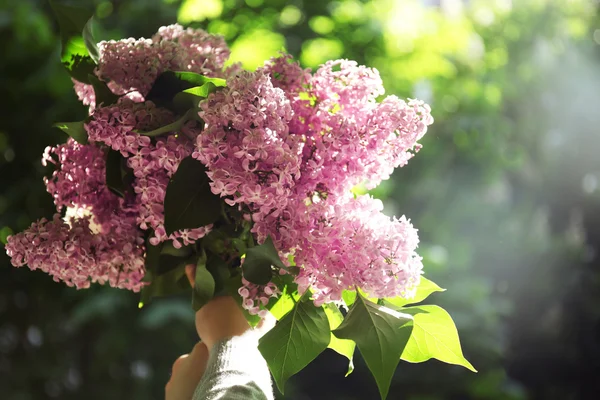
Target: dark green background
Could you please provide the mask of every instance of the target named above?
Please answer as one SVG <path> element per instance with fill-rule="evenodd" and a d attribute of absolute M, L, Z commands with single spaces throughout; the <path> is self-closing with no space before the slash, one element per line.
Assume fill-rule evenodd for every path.
<path fill-rule="evenodd" d="M 424 139 L 422 151 L 373 193 L 386 203 L 386 213 L 409 216 L 420 231 L 426 276 L 449 290 L 429 299 L 449 310 L 459 328 L 464 352 L 480 373 L 432 361 L 420 365 L 400 364 L 390 391 L 389 399 L 429 400 L 442 399 L 597 399 L 600 394 L 600 155 L 600 78 L 598 4 L 590 0 L 473 0 L 468 2 L 431 0 L 317 1 L 251 0 L 139 0 L 79 1 L 96 8 L 100 38 L 148 37 L 160 26 L 178 21 L 224 34 L 233 48 L 233 58 L 253 68 L 284 47 L 311 68 L 330 58 L 349 58 L 380 69 L 388 94 L 422 98 L 431 103 L 436 121 Z M 0 261 L 0 398 L 4 400 L 81 399 L 161 399 L 172 361 L 191 347 L 195 339 L 189 297 L 163 300 L 139 311 L 137 295 L 104 287 L 80 291 L 55 283 L 44 273 L 12 268 L 3 252 Z M 45 0 L 0 0 L 0 233 L 3 238 L 54 212 L 50 197 L 44 190 L 40 157 L 45 147 L 67 139 L 50 125 L 55 121 L 80 119 L 85 115 L 58 60 L 60 48 L 55 21 Z M 328 350 L 299 375 L 288 381 L 285 399 L 377 399 L 376 384 L 359 358 L 355 373 L 344 379 L 345 359 Z"/>

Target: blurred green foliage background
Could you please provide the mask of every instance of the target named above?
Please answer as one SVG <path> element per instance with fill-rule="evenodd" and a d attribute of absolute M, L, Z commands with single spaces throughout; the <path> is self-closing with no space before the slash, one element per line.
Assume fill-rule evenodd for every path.
<path fill-rule="evenodd" d="M 464 399 L 597 399 L 600 392 L 600 127 L 600 46 L 599 3 L 591 0 L 303 0 L 88 0 L 76 2 L 94 7 L 102 29 L 100 39 L 149 36 L 160 26 L 178 22 L 224 35 L 232 48 L 232 61 L 242 61 L 247 68 L 255 68 L 283 48 L 298 57 L 304 66 L 314 68 L 327 59 L 351 58 L 381 71 L 388 94 L 420 98 L 431 103 L 436 121 L 424 139 L 420 154 L 372 193 L 384 200 L 388 215 L 408 215 L 420 231 L 426 276 L 449 290 L 430 298 L 447 309 L 457 322 L 465 354 L 480 372 L 476 374 L 434 361 L 419 365 L 400 364 L 388 398 L 413 400 Z M 0 254 L 0 399 L 13 400 L 71 399 L 161 399 L 173 359 L 191 348 L 195 340 L 189 298 L 165 299 L 138 311 L 137 295 L 100 286 L 81 292 L 56 283 L 43 273 L 12 268 L 6 255 Z M 58 28 L 44 0 L 0 0 L 0 239 L 53 212 L 50 196 L 45 193 L 41 178 L 45 172 L 39 161 L 45 146 L 66 140 L 60 131 L 49 128 L 54 121 L 80 119 L 85 114 L 59 61 Z M 352 376 L 343 378 L 346 366 L 342 357 L 327 351 L 287 384 L 286 399 L 377 399 L 375 383 L 360 359 Z"/>

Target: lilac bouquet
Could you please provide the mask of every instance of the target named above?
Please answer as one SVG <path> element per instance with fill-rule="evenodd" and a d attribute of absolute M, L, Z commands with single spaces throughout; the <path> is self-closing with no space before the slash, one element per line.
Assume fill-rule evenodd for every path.
<path fill-rule="evenodd" d="M 404 101 L 393 95 L 376 101 L 385 92 L 378 71 L 347 60 L 328 61 L 312 73 L 284 53 L 254 71 L 244 71 L 239 64 L 223 67 L 230 53 L 223 39 L 199 29 L 185 29 L 178 25 L 164 26 L 151 38 L 96 42 L 91 32 L 91 18 L 79 9 L 53 4 L 60 24 L 63 41 L 62 61 L 71 75 L 77 95 L 90 111 L 85 120 L 55 125 L 71 136 L 66 143 L 45 149 L 42 162 L 56 167 L 44 182 L 58 210 L 51 220 L 41 219 L 25 231 L 9 238 L 6 248 L 14 266 L 43 270 L 59 282 L 82 289 L 96 282 L 141 293 L 140 307 L 156 297 L 189 291 L 196 310 L 216 295 L 229 294 L 236 298 L 252 325 L 271 312 L 280 322 L 262 338 L 259 346 L 281 391 L 287 378 L 299 371 L 328 347 L 347 357 L 351 373 L 353 353 L 357 345 L 385 398 L 398 361 L 421 362 L 433 357 L 474 370 L 462 354 L 454 322 L 443 309 L 431 305 L 407 307 L 442 289 L 423 277 L 417 231 L 406 217 L 391 219 L 382 214 L 382 203 L 368 195 L 355 196 L 351 189 L 361 183 L 372 189 L 421 149 L 418 143 L 433 120 L 428 105 L 418 100 Z M 185 276 L 185 266 L 196 265 L 195 288 L 191 288 Z"/>

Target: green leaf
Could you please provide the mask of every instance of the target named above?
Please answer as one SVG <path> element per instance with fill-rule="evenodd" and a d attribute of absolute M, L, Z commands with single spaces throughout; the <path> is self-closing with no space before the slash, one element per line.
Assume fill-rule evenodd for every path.
<path fill-rule="evenodd" d="M 193 250 L 192 246 L 183 246 L 178 249 L 173 246 L 172 242 L 168 241 L 161 244 L 158 269 L 156 273 L 159 275 L 178 267 L 181 263 L 192 264 L 196 262 L 196 258 L 193 255 Z"/>
<path fill-rule="evenodd" d="M 151 281 L 149 285 L 145 286 L 142 290 L 140 303 L 143 305 L 149 303 L 154 297 L 162 297 L 182 293 L 188 291 L 190 287 L 189 283 L 185 274 L 185 268 L 186 262 L 181 262 L 178 267 L 168 272 L 161 275 L 155 275 L 151 273 Z"/>
<path fill-rule="evenodd" d="M 402 297 L 388 298 L 384 298 L 385 302 L 397 307 L 402 307 L 407 304 L 415 304 L 420 302 L 427 298 L 431 294 L 435 292 L 442 292 L 446 290 L 439 287 L 439 286 L 430 280 L 422 276 L 421 276 L 419 285 L 416 292 L 415 296 L 411 299 L 407 299 Z"/>
<path fill-rule="evenodd" d="M 110 149 L 107 151 L 106 168 L 106 185 L 112 192 L 121 197 L 125 197 L 126 194 L 133 192 L 132 184 L 134 176 L 133 175 L 133 171 L 128 167 L 125 159 L 120 152 Z"/>
<path fill-rule="evenodd" d="M 196 312 L 213 298 L 215 291 L 215 281 L 211 273 L 206 269 L 206 261 L 207 259 L 204 253 L 199 259 L 196 266 L 195 283 L 192 299 L 192 307 Z"/>
<path fill-rule="evenodd" d="M 145 251 L 145 266 L 146 272 L 142 282 L 151 283 L 144 287 L 141 292 L 141 297 L 139 305 L 140 308 L 151 301 L 155 297 L 160 297 L 184 292 L 189 290 L 190 286 L 187 278 L 185 275 L 185 266 L 188 262 L 179 258 L 173 257 L 172 264 L 167 266 L 161 252 L 164 244 L 153 246 L 148 240 L 152 236 L 149 231 L 146 235 Z"/>
<path fill-rule="evenodd" d="M 146 274 L 143 280 L 145 282 L 151 282 L 153 276 L 157 274 L 159 263 L 160 258 L 161 246 L 155 246 L 151 244 L 149 240 L 152 235 L 150 231 L 146 231 L 145 248 L 145 266 Z"/>
<path fill-rule="evenodd" d="M 197 114 L 197 110 L 190 109 L 183 115 L 180 118 L 173 122 L 151 131 L 143 131 L 133 130 L 138 134 L 146 136 L 153 137 L 159 136 L 167 133 L 179 131 L 185 123 L 193 119 L 196 119 Z"/>
<path fill-rule="evenodd" d="M 267 307 L 272 315 L 278 320 L 280 320 L 293 309 L 296 303 L 300 298 L 297 285 L 293 280 L 292 275 L 280 275 L 274 277 L 273 281 L 277 283 L 277 285 L 281 292 L 278 298 L 272 304 L 268 304 Z"/>
<path fill-rule="evenodd" d="M 354 351 L 355 351 L 356 344 L 353 340 L 340 339 L 331 333 L 331 338 L 328 347 L 329 348 L 344 356 L 349 359 L 349 364 L 347 372 L 345 376 L 347 376 L 352 373 L 354 369 L 353 358 Z M 334 304 L 330 303 L 323 306 L 328 319 L 331 330 L 335 330 L 340 326 L 344 319 L 343 315 L 337 307 Z"/>
<path fill-rule="evenodd" d="M 189 89 L 184 90 L 183 93 L 186 93 L 191 94 L 199 98 L 205 98 L 209 96 L 209 94 L 215 92 L 217 88 L 218 87 L 211 82 L 209 82 L 201 86 L 196 86 Z"/>
<path fill-rule="evenodd" d="M 198 109 L 200 101 L 208 97 L 210 93 L 214 93 L 218 88 L 213 82 L 208 82 L 200 86 L 196 86 L 182 91 L 175 94 L 172 101 L 173 103 L 173 108 L 180 112 L 190 109 Z"/>
<path fill-rule="evenodd" d="M 90 56 L 84 56 L 76 55 L 72 57 L 71 62 L 67 64 L 63 63 L 71 77 L 80 82 L 88 84 L 92 84 L 89 80 L 89 76 L 94 74 L 94 72 L 96 65 L 93 61 Z"/>
<path fill-rule="evenodd" d="M 260 285 L 264 285 L 271 281 L 273 275 L 272 266 L 275 266 L 281 268 L 286 268 L 279 256 L 279 254 L 270 237 L 268 237 L 263 244 L 247 249 L 245 258 L 242 267 L 244 278 L 250 282 Z"/>
<path fill-rule="evenodd" d="M 296 304 L 293 310 L 277 323 L 275 327 L 268 332 L 260 339 L 258 348 L 265 359 L 280 391 L 284 394 L 284 385 L 287 379 L 301 370 L 320 354 L 329 344 L 330 336 L 329 324 L 325 313 L 322 307 L 316 308 L 312 302 L 305 298 Z"/>
<path fill-rule="evenodd" d="M 80 144 L 88 144 L 88 137 L 86 129 L 85 131 L 84 121 L 79 121 L 77 122 L 60 122 L 53 124 L 53 127 L 57 127 L 66 133 Z"/>
<path fill-rule="evenodd" d="M 200 162 L 190 156 L 183 159 L 167 187 L 164 203 L 165 227 L 167 235 L 179 230 L 198 228 L 213 223 L 220 217 L 221 199 L 211 191 L 206 167 Z"/>
<path fill-rule="evenodd" d="M 82 36 L 84 43 L 89 55 L 93 61 L 97 64 L 99 60 L 99 51 L 97 46 L 97 42 L 94 37 L 93 30 L 94 19 L 92 15 L 86 23 L 83 29 Z"/>
<path fill-rule="evenodd" d="M 221 78 L 215 78 L 207 77 L 203 75 L 197 73 L 186 71 L 179 72 L 172 72 L 178 80 L 188 83 L 192 87 L 197 86 L 201 86 L 207 83 L 211 83 L 216 87 L 226 87 L 226 80 Z"/>
<path fill-rule="evenodd" d="M 93 87 L 95 96 L 95 103 L 98 108 L 101 104 L 105 107 L 116 103 L 120 97 L 112 92 L 108 87 L 106 83 L 102 81 L 93 74 L 89 74 L 88 80 Z"/>
<path fill-rule="evenodd" d="M 226 254 L 228 249 L 225 245 L 226 241 L 230 240 L 228 236 L 220 229 L 215 229 L 210 232 L 202 238 L 202 245 L 204 249 L 208 250 L 212 253 L 219 255 Z"/>
<path fill-rule="evenodd" d="M 106 177 L 106 185 L 112 192 L 121 197 L 125 197 L 125 189 L 121 173 L 121 160 L 123 157 L 120 152 L 116 151 L 110 148 L 107 153 L 105 173 Z"/>
<path fill-rule="evenodd" d="M 58 3 L 54 0 L 50 0 L 49 2 L 56 16 L 59 25 L 61 36 L 61 40 L 63 44 L 73 37 L 81 36 L 85 26 L 94 13 L 89 10 L 81 7 L 76 7 L 69 5 Z"/>
<path fill-rule="evenodd" d="M 351 307 L 355 302 L 357 295 L 356 290 L 344 290 L 342 293 L 342 298 L 347 307 Z"/>
<path fill-rule="evenodd" d="M 414 316 L 414 328 L 411 336 L 401 356 L 402 360 L 415 363 L 423 362 L 433 358 L 448 363 L 462 366 L 474 372 L 477 372 L 471 364 L 467 361 L 463 355 L 457 330 L 455 325 L 450 315 L 445 310 L 438 306 L 434 305 L 422 305 L 424 306 L 406 307 L 401 310 Z"/>
<path fill-rule="evenodd" d="M 355 342 L 377 383 L 382 399 L 386 398 L 389 390 L 390 384 L 401 355 L 410 337 L 413 328 L 412 321 L 412 316 L 400 313 L 391 309 L 375 304 L 359 294 L 355 302 L 338 329 L 334 330 L 333 334 L 340 339 L 349 339 Z"/>
<path fill-rule="evenodd" d="M 242 239 L 238 238 L 233 238 L 230 240 L 235 249 L 240 253 L 238 254 L 245 254 L 247 250 L 246 242 Z"/>
<path fill-rule="evenodd" d="M 215 281 L 215 296 L 222 295 L 226 293 L 226 286 L 228 281 L 231 277 L 230 265 L 218 256 L 214 254 L 206 253 L 208 254 L 208 258 L 206 263 L 206 267 L 213 277 Z"/>
<path fill-rule="evenodd" d="M 182 92 L 188 89 L 204 85 L 210 83 L 216 87 L 226 87 L 226 80 L 219 78 L 209 78 L 197 73 L 184 71 L 183 72 L 171 71 L 167 71 L 159 75 L 150 91 L 146 97 L 146 100 L 152 101 L 160 106 L 169 106 L 177 94 Z"/>
<path fill-rule="evenodd" d="M 193 246 L 181 246 L 180 248 L 176 248 L 171 241 L 168 241 L 163 243 L 160 254 L 163 255 L 168 255 L 181 258 L 188 258 L 193 252 Z"/>
<path fill-rule="evenodd" d="M 89 84 L 88 75 L 93 73 L 96 64 L 90 55 L 83 36 L 86 25 L 92 16 L 93 12 L 84 8 L 76 7 L 58 3 L 54 1 L 49 2 L 54 11 L 59 25 L 62 45 L 61 56 L 61 60 L 72 77 L 81 82 Z"/>

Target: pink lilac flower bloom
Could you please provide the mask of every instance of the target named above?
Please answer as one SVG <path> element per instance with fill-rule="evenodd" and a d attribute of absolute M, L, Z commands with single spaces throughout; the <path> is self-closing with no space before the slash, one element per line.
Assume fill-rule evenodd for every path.
<path fill-rule="evenodd" d="M 50 178 L 45 179 L 47 190 L 52 196 L 59 212 L 64 209 L 75 210 L 72 217 L 63 219 L 58 212 L 51 222 L 43 219 L 35 223 L 27 230 L 9 238 L 6 248 L 14 266 L 28 265 L 32 270 L 39 269 L 53 276 L 56 281 L 63 281 L 70 286 L 87 289 L 91 282 L 108 283 L 112 286 L 137 291 L 144 285 L 141 281 L 144 275 L 143 240 L 142 235 L 136 224 L 136 208 L 110 192 L 105 184 L 104 151 L 93 145 L 82 145 L 70 139 L 66 144 L 46 149 L 43 160 L 44 164 L 51 163 L 56 164 L 56 169 Z"/>
<path fill-rule="evenodd" d="M 125 156 L 135 154 L 139 149 L 151 146 L 151 141 L 150 137 L 138 134 L 135 130 L 149 131 L 172 122 L 175 117 L 170 111 L 155 106 L 152 102 L 136 103 L 128 99 L 122 99 L 116 104 L 111 106 L 98 108 L 92 113 L 92 119 L 85 126 L 89 139 L 95 142 L 100 142 L 106 144 L 114 150 L 119 151 Z"/>
<path fill-rule="evenodd" d="M 27 264 L 31 270 L 39 269 L 51 275 L 56 282 L 62 281 L 79 289 L 89 287 L 92 282 L 104 283 L 108 282 L 110 286 L 127 289 L 136 292 L 143 288 L 144 264 L 143 252 L 139 238 L 135 235 L 125 221 L 117 218 L 113 219 L 114 225 L 111 230 L 94 233 L 91 228 L 89 218 L 74 219 L 67 223 L 56 213 L 52 221 L 42 219 L 32 224 L 30 228 L 16 235 L 9 237 L 6 247 L 7 253 L 12 259 L 12 264 L 17 267 Z"/>
<path fill-rule="evenodd" d="M 56 171 L 44 181 L 59 210 L 74 210 L 74 215 L 63 220 L 58 213 L 52 221 L 41 220 L 26 231 L 10 238 L 7 248 L 14 265 L 43 270 L 72 286 L 85 287 L 96 281 L 138 291 L 143 284 L 143 230 L 151 230 L 150 244 L 156 245 L 170 239 L 175 247 L 192 244 L 212 230 L 211 225 L 167 234 L 164 225 L 164 201 L 169 181 L 184 158 L 191 155 L 207 167 L 211 190 L 231 206 L 237 206 L 253 225 L 251 230 L 259 244 L 271 237 L 284 263 L 291 254 L 300 268 L 296 281 L 301 292 L 311 289 L 316 305 L 340 300 L 344 290 L 358 287 L 375 297 L 412 296 L 422 274 L 421 258 L 417 255 L 418 238 L 417 231 L 405 217 L 391 219 L 383 215 L 381 202 L 364 195 L 355 199 L 349 190 L 358 183 L 365 183 L 370 189 L 389 177 L 394 168 L 404 166 L 420 147 L 419 142 L 432 122 L 429 106 L 417 100 L 404 101 L 394 96 L 386 97 L 378 71 L 347 60 L 328 61 L 312 74 L 284 54 L 253 72 L 242 71 L 238 65 L 222 69 L 230 53 L 222 38 L 204 32 L 173 25 L 161 28 L 151 39 L 131 39 L 99 43 L 100 61 L 96 73 L 115 94 L 123 95 L 114 106 L 96 105 L 91 86 L 74 81 L 77 96 L 90 108 L 91 119 L 85 125 L 91 145 L 81 145 L 71 140 L 64 145 L 47 149 L 43 160 L 57 165 Z M 200 102 L 199 116 L 207 123 L 204 130 L 192 120 L 178 130 L 153 139 L 140 133 L 174 122 L 176 115 L 144 99 L 159 74 L 168 70 L 181 70 L 227 78 L 227 86 Z M 122 200 L 105 188 L 105 146 L 121 153 L 133 174 L 133 191 Z M 239 291 L 248 312 L 264 316 L 269 299 L 278 294 L 275 284 L 260 286 L 244 281 Z"/>
<path fill-rule="evenodd" d="M 296 279 L 301 293 L 311 286 L 316 305 L 341 299 L 342 291 L 359 287 L 375 298 L 403 296 L 408 298 L 414 296 L 414 289 L 419 283 L 422 266 L 421 259 L 416 252 L 418 241 L 417 231 L 404 216 L 399 219 L 386 217 L 382 212 L 383 206 L 380 201 L 363 195 L 357 198 L 349 197 L 336 203 L 325 201 L 315 207 L 310 207 L 308 212 L 317 214 L 306 219 L 310 226 L 302 225 L 296 227 L 301 233 L 295 235 L 296 244 L 295 261 L 302 266 L 300 274 Z"/>
<path fill-rule="evenodd" d="M 300 174 L 300 137 L 289 134 L 287 122 L 292 118 L 292 111 L 283 91 L 273 86 L 269 77 L 261 71 L 255 72 L 242 72 L 227 81 L 227 88 L 211 95 L 207 100 L 200 103 L 201 110 L 200 115 L 207 123 L 207 129 L 198 137 L 193 155 L 209 168 L 212 193 L 225 197 L 229 205 L 242 204 L 250 208 L 254 220 L 260 220 L 263 216 L 282 211 L 293 194 L 293 187 Z"/>
<path fill-rule="evenodd" d="M 132 169 L 135 178 L 133 184 L 138 212 L 137 222 L 141 229 L 146 230 L 151 229 L 154 234 L 150 239 L 151 244 L 156 245 L 167 240 L 172 240 L 175 247 L 192 244 L 210 231 L 210 226 L 196 228 L 177 232 L 167 235 L 164 225 L 164 200 L 169 179 L 176 171 L 181 160 L 192 153 L 194 142 L 199 133 L 198 125 L 193 121 L 183 126 L 177 135 L 160 136 L 153 142 L 150 138 L 139 133 L 149 131 L 172 122 L 175 117 L 170 111 L 155 106 L 152 102 L 136 103 L 127 99 L 121 99 L 117 105 L 95 109 L 92 120 L 85 126 L 90 140 L 106 144 L 126 157 L 128 167 Z"/>
<path fill-rule="evenodd" d="M 95 94 L 92 85 L 86 84 L 78 81 L 72 78 L 72 81 L 74 85 L 74 89 L 77 95 L 79 100 L 83 103 L 83 105 L 89 106 L 89 112 L 91 113 L 94 109 L 96 105 L 95 102 Z"/>
<path fill-rule="evenodd" d="M 151 39 L 136 39 L 130 38 L 117 41 L 103 41 L 98 44 L 100 57 L 98 62 L 97 75 L 104 80 L 111 81 L 116 85 L 113 91 L 123 93 L 134 91 L 138 92 L 143 96 L 147 95 L 156 79 L 161 73 L 169 70 L 176 71 L 189 71 L 198 73 L 208 76 L 221 76 L 223 65 L 228 58 L 230 53 L 225 42 L 222 37 L 210 34 L 200 29 L 185 29 L 178 25 L 162 27 Z"/>
<path fill-rule="evenodd" d="M 238 293 L 242 298 L 242 307 L 248 311 L 252 315 L 259 315 L 262 319 L 267 315 L 268 311 L 266 307 L 272 297 L 277 297 L 281 294 L 276 285 L 272 282 L 270 282 L 265 285 L 261 285 L 253 284 L 242 277 L 242 287 L 238 288 Z"/>
<path fill-rule="evenodd" d="M 306 86 L 311 78 L 310 69 L 302 69 L 292 56 L 283 52 L 279 57 L 275 57 L 265 63 L 264 72 L 269 75 L 274 86 L 282 89 L 287 95 L 291 95 L 292 98 L 298 93 L 306 89 Z"/>
<path fill-rule="evenodd" d="M 343 290 L 358 287 L 377 297 L 411 296 L 421 273 L 421 260 L 415 251 L 419 240 L 416 231 L 405 218 L 390 220 L 381 213 L 381 204 L 365 196 L 354 200 L 349 191 L 354 185 L 366 181 L 370 188 L 388 177 L 394 167 L 405 165 L 432 120 L 428 106 L 416 100 L 405 102 L 392 95 L 377 103 L 376 98 L 384 93 L 378 71 L 344 60 L 327 62 L 312 76 L 291 61 L 290 56 L 282 56 L 253 73 L 241 73 L 228 79 L 228 87 L 201 102 L 201 116 L 207 123 L 207 129 L 198 139 L 193 155 L 209 167 L 213 193 L 223 196 L 229 204 L 241 204 L 249 208 L 254 224 L 252 230 L 260 244 L 270 235 L 282 255 L 293 254 L 302 271 L 296 280 L 302 290 L 311 287 L 316 304 L 339 300 Z"/>

